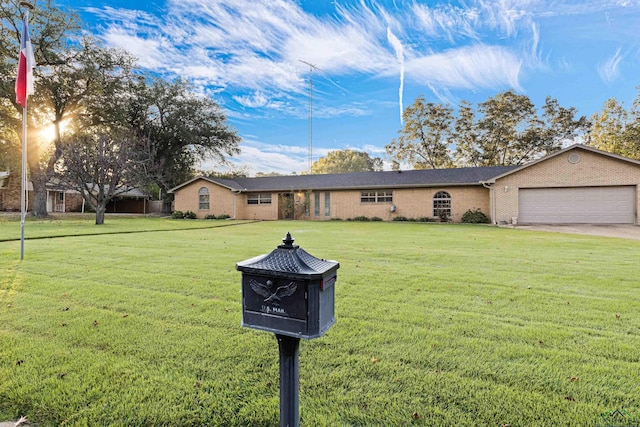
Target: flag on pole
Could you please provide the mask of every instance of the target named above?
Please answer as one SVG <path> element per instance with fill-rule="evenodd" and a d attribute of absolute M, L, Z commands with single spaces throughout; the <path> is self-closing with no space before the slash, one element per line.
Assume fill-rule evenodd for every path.
<path fill-rule="evenodd" d="M 23 26 L 21 38 L 21 45 L 18 66 L 18 72 L 15 86 L 16 98 L 16 103 L 20 104 L 23 108 L 27 108 L 27 97 L 34 93 L 33 80 L 33 69 L 35 66 L 35 60 L 28 31 L 28 13 L 25 13 L 23 20 Z"/>

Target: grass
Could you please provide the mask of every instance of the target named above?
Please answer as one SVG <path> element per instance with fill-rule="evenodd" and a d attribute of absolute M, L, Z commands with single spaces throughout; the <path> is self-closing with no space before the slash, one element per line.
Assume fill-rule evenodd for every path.
<path fill-rule="evenodd" d="M 602 413 L 619 408 L 640 417 L 640 280 L 637 273 L 640 242 L 630 240 L 521 231 L 482 226 L 427 224 L 330 222 L 268 222 L 188 230 L 183 225 L 229 224 L 234 222 L 106 218 L 119 231 L 162 231 L 65 237 L 26 241 L 25 260 L 19 261 L 19 241 L 0 242 L 0 419 L 16 419 L 25 414 L 40 425 L 278 426 L 278 346 L 272 334 L 241 328 L 240 273 L 235 270 L 235 262 L 272 250 L 288 230 L 309 254 L 340 261 L 336 291 L 336 324 L 321 339 L 302 341 L 300 359 L 300 409 L 302 426 L 503 426 L 593 426 Z M 60 220 L 37 225 L 27 222 L 26 235 L 59 235 L 58 229 L 104 230 L 85 221 L 71 226 Z M 8 235 L 15 222 L 0 222 L 0 236 Z"/>
<path fill-rule="evenodd" d="M 99 227 L 95 226 L 95 213 L 79 214 L 52 214 L 48 219 L 40 219 L 29 216 L 25 222 L 25 239 L 35 239 L 89 235 L 131 233 L 165 231 L 199 229 L 242 224 L 251 221 L 237 221 L 211 220 L 199 221 L 184 219 L 178 220 L 162 219 L 152 216 L 106 215 L 105 223 Z M 20 239 L 21 230 L 19 213 L 0 215 L 0 242 L 9 241 Z"/>

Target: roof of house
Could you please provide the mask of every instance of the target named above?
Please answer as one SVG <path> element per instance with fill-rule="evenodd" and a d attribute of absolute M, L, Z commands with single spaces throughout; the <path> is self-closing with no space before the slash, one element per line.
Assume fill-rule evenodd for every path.
<path fill-rule="evenodd" d="M 174 192 L 200 179 L 208 181 L 238 192 L 268 192 L 304 190 L 329 190 L 402 188 L 480 185 L 485 181 L 514 169 L 516 166 L 498 166 L 494 167 L 480 167 L 398 171 L 366 172 L 331 174 L 298 175 L 228 179 L 212 178 L 201 176 L 194 178 L 168 191 Z"/>

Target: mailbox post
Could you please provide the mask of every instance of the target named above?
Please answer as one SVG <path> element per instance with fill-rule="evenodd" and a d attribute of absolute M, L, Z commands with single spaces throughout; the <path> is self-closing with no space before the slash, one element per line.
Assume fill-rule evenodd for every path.
<path fill-rule="evenodd" d="M 242 271 L 242 326 L 275 333 L 279 345 L 280 367 L 280 427 L 299 427 L 299 338 L 310 339 L 321 337 L 335 322 L 334 312 L 335 286 L 339 262 L 316 258 L 292 243 L 295 241 L 288 232 L 282 244 L 268 254 L 262 255 L 237 263 L 237 270 Z"/>

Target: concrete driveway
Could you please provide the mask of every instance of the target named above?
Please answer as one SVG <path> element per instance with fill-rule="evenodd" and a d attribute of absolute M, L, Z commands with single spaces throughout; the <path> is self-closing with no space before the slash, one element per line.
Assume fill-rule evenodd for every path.
<path fill-rule="evenodd" d="M 640 226 L 624 224 L 608 224 L 604 225 L 596 224 L 567 224 L 563 225 L 518 225 L 513 228 L 517 229 L 541 231 L 561 233 L 591 235 L 622 238 L 640 240 Z"/>

